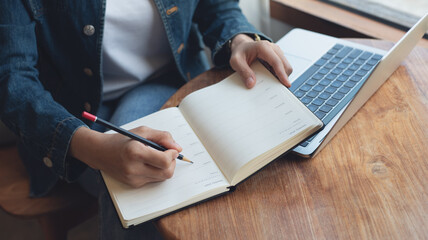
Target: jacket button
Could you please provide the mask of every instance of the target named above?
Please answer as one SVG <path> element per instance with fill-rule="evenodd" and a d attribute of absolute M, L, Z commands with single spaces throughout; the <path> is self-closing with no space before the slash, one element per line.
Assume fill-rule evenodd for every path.
<path fill-rule="evenodd" d="M 93 76 L 93 73 L 91 69 L 89 68 L 84 68 L 83 71 L 87 76 Z"/>
<path fill-rule="evenodd" d="M 90 112 L 91 112 L 91 104 L 87 102 L 86 103 L 85 101 L 84 106 L 85 111 Z"/>
<path fill-rule="evenodd" d="M 178 54 L 180 54 L 184 47 L 184 45 L 185 44 L 181 43 L 178 48 L 177 51 Z"/>
<path fill-rule="evenodd" d="M 83 30 L 84 34 L 88 36 L 92 36 L 95 32 L 95 27 L 92 25 L 87 25 L 85 26 L 84 26 Z"/>
<path fill-rule="evenodd" d="M 46 157 L 45 158 L 44 156 L 43 161 L 45 165 L 46 166 L 50 168 L 54 165 L 53 164 L 50 158 Z"/>

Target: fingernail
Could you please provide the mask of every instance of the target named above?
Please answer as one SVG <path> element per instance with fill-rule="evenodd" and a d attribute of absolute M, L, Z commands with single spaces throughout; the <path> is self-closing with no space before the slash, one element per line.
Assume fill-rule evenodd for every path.
<path fill-rule="evenodd" d="M 254 83 L 254 79 L 251 77 L 250 77 L 246 79 L 246 85 L 249 89 L 250 88 L 252 87 Z"/>

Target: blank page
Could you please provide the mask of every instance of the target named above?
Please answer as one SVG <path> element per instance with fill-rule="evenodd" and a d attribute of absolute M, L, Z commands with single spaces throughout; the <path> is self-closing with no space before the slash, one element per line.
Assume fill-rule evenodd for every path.
<path fill-rule="evenodd" d="M 185 117 L 201 140 L 205 147 L 222 170 L 224 174 L 231 184 L 235 184 L 232 180 L 238 171 L 252 160 L 290 139 L 298 133 L 322 124 L 305 106 L 260 63 L 256 62 L 251 66 L 256 74 L 257 84 L 251 89 L 247 89 L 241 80 L 239 75 L 235 73 L 221 82 L 188 95 L 182 102 L 179 107 Z M 258 169 L 248 169 L 250 174 Z M 260 168 L 268 162 L 260 165 L 253 165 Z"/>

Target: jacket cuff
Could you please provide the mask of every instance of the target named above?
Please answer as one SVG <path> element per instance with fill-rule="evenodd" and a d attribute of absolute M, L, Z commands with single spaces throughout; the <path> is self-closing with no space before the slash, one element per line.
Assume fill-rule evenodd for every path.
<path fill-rule="evenodd" d="M 52 144 L 43 158 L 43 161 L 45 165 L 53 170 L 60 178 L 69 182 L 75 181 L 83 172 L 87 167 L 87 165 L 80 161 L 68 155 L 69 148 L 73 134 L 81 127 L 87 127 L 82 121 L 75 117 L 70 117 L 63 120 L 57 124 L 53 137 Z"/>

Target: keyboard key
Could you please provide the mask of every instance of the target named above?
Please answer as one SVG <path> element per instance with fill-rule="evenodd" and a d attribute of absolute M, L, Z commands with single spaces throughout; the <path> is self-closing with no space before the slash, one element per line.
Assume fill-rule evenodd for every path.
<path fill-rule="evenodd" d="M 315 65 L 320 66 L 324 65 L 324 64 L 328 61 L 324 59 L 319 59 L 315 64 Z"/>
<path fill-rule="evenodd" d="M 321 107 L 320 110 L 321 111 L 327 113 L 330 111 L 331 111 L 332 107 L 327 105 L 325 105 Z"/>
<path fill-rule="evenodd" d="M 350 88 L 343 86 L 345 87 L 340 88 L 339 91 L 341 93 L 345 94 L 349 92 L 350 90 Z"/>
<path fill-rule="evenodd" d="M 333 55 L 328 53 L 327 53 L 323 55 L 322 58 L 323 59 L 329 60 Z"/>
<path fill-rule="evenodd" d="M 344 76 L 348 76 L 348 77 L 352 75 L 354 72 L 355 71 L 347 70 L 343 73 Z"/>
<path fill-rule="evenodd" d="M 349 82 L 346 82 L 344 86 L 349 88 L 353 88 L 355 86 L 356 82 L 351 81 L 347 81 Z"/>
<path fill-rule="evenodd" d="M 366 64 L 362 66 L 361 69 L 367 71 L 371 70 L 373 66 L 369 65 L 370 64 Z"/>
<path fill-rule="evenodd" d="M 348 64 L 352 63 L 354 60 L 354 59 L 348 57 L 348 58 L 345 59 L 344 58 L 343 63 Z"/>
<path fill-rule="evenodd" d="M 340 62 L 341 58 L 336 57 L 329 62 L 331 63 L 336 64 Z"/>
<path fill-rule="evenodd" d="M 327 105 L 332 106 L 332 107 L 336 105 L 339 101 L 332 98 L 333 99 L 329 99 L 326 103 Z"/>
<path fill-rule="evenodd" d="M 344 58 L 352 49 L 351 47 L 346 47 L 342 49 L 336 56 L 336 57 L 340 58 Z"/>
<path fill-rule="evenodd" d="M 320 99 L 324 100 L 328 99 L 331 95 L 331 94 L 324 92 L 325 93 L 321 93 L 319 97 Z"/>
<path fill-rule="evenodd" d="M 379 60 L 383 57 L 383 56 L 379 54 L 375 54 L 372 58 L 372 59 Z"/>
<path fill-rule="evenodd" d="M 349 76 L 342 75 L 338 77 L 337 80 L 343 82 L 347 80 L 348 80 Z"/>
<path fill-rule="evenodd" d="M 367 64 L 372 65 L 373 65 L 377 64 L 378 60 L 371 58 L 373 59 L 370 59 L 367 63 Z"/>
<path fill-rule="evenodd" d="M 364 76 L 368 73 L 366 72 L 368 71 L 360 70 L 356 72 L 356 75 L 360 76 Z"/>
<path fill-rule="evenodd" d="M 374 54 L 370 52 L 368 52 L 367 51 L 363 53 L 359 58 L 363 60 L 366 60 Z"/>
<path fill-rule="evenodd" d="M 310 103 L 312 100 L 312 98 L 306 97 L 304 97 L 301 101 L 302 103 L 306 105 Z"/>
<path fill-rule="evenodd" d="M 325 68 L 323 68 L 319 70 L 318 73 L 325 75 L 329 72 L 329 69 Z"/>
<path fill-rule="evenodd" d="M 330 86 L 328 87 L 326 87 L 328 88 L 324 91 L 330 94 L 334 93 L 335 91 L 336 93 L 337 88 Z"/>
<path fill-rule="evenodd" d="M 306 85 L 301 86 L 299 90 L 306 92 L 310 90 L 311 88 L 311 86 L 304 84 Z"/>
<path fill-rule="evenodd" d="M 352 71 L 357 71 L 355 70 L 359 69 L 360 65 L 354 64 L 355 65 L 351 65 L 348 69 Z"/>
<path fill-rule="evenodd" d="M 325 68 L 330 69 L 334 68 L 336 64 L 330 62 L 328 63 L 324 66 Z"/>
<path fill-rule="evenodd" d="M 298 90 L 298 91 L 294 93 L 297 98 L 300 98 L 306 93 L 300 90 Z"/>
<path fill-rule="evenodd" d="M 363 78 L 361 76 L 355 75 L 351 77 L 350 80 L 354 82 L 358 82 Z"/>
<path fill-rule="evenodd" d="M 331 49 L 326 53 L 333 54 L 333 55 L 336 54 L 338 51 L 338 49 L 333 48 Z"/>
<path fill-rule="evenodd" d="M 362 52 L 362 50 L 356 49 L 354 49 L 348 57 L 355 58 L 359 56 Z"/>
<path fill-rule="evenodd" d="M 327 114 L 321 111 L 317 111 L 316 113 L 315 111 L 315 115 L 320 119 L 323 119 L 326 115 Z"/>
<path fill-rule="evenodd" d="M 361 59 L 359 59 L 354 62 L 354 63 L 358 65 L 361 65 L 365 63 L 365 61 Z"/>
<path fill-rule="evenodd" d="M 308 107 L 309 110 L 310 108 L 310 111 L 315 112 L 319 107 L 319 106 L 312 104 L 311 103 Z"/>
<path fill-rule="evenodd" d="M 326 86 L 330 84 L 331 82 L 331 81 L 324 79 L 320 81 L 319 84 L 323 86 Z"/>
<path fill-rule="evenodd" d="M 318 96 L 319 92 L 313 90 L 311 91 L 306 95 L 309 97 L 314 98 Z"/>
<path fill-rule="evenodd" d="M 333 49 L 335 49 L 339 50 L 344 47 L 343 45 L 339 44 L 335 44 L 335 46 L 333 46 Z"/>
<path fill-rule="evenodd" d="M 315 85 L 318 81 L 314 79 L 311 79 L 307 81 L 306 84 L 311 86 Z"/>
<path fill-rule="evenodd" d="M 336 88 L 340 87 L 343 83 L 342 81 L 337 80 L 335 81 L 330 85 Z"/>
<path fill-rule="evenodd" d="M 336 68 L 330 73 L 338 75 L 342 72 L 342 69 L 338 68 Z"/>
<path fill-rule="evenodd" d="M 312 78 L 316 80 L 319 80 L 323 78 L 325 76 L 323 75 L 318 73 L 316 74 L 312 77 Z"/>
<path fill-rule="evenodd" d="M 345 63 L 340 63 L 337 67 L 337 68 L 342 69 L 344 69 L 348 67 L 350 65 Z"/>
<path fill-rule="evenodd" d="M 324 90 L 325 87 L 321 85 L 318 84 L 318 85 L 313 88 L 313 90 L 320 92 L 323 90 Z"/>
<path fill-rule="evenodd" d="M 311 103 L 318 106 L 321 106 L 324 102 L 325 101 L 319 98 L 316 99 Z"/>
<path fill-rule="evenodd" d="M 340 100 L 345 96 L 343 93 L 338 92 L 336 93 L 332 96 L 333 99 Z"/>
<path fill-rule="evenodd" d="M 332 73 L 328 75 L 324 78 L 331 81 L 335 79 L 337 76 L 338 75 Z"/>
<path fill-rule="evenodd" d="M 305 142 L 300 143 L 300 146 L 304 147 L 308 146 L 309 142 L 305 141 Z"/>

